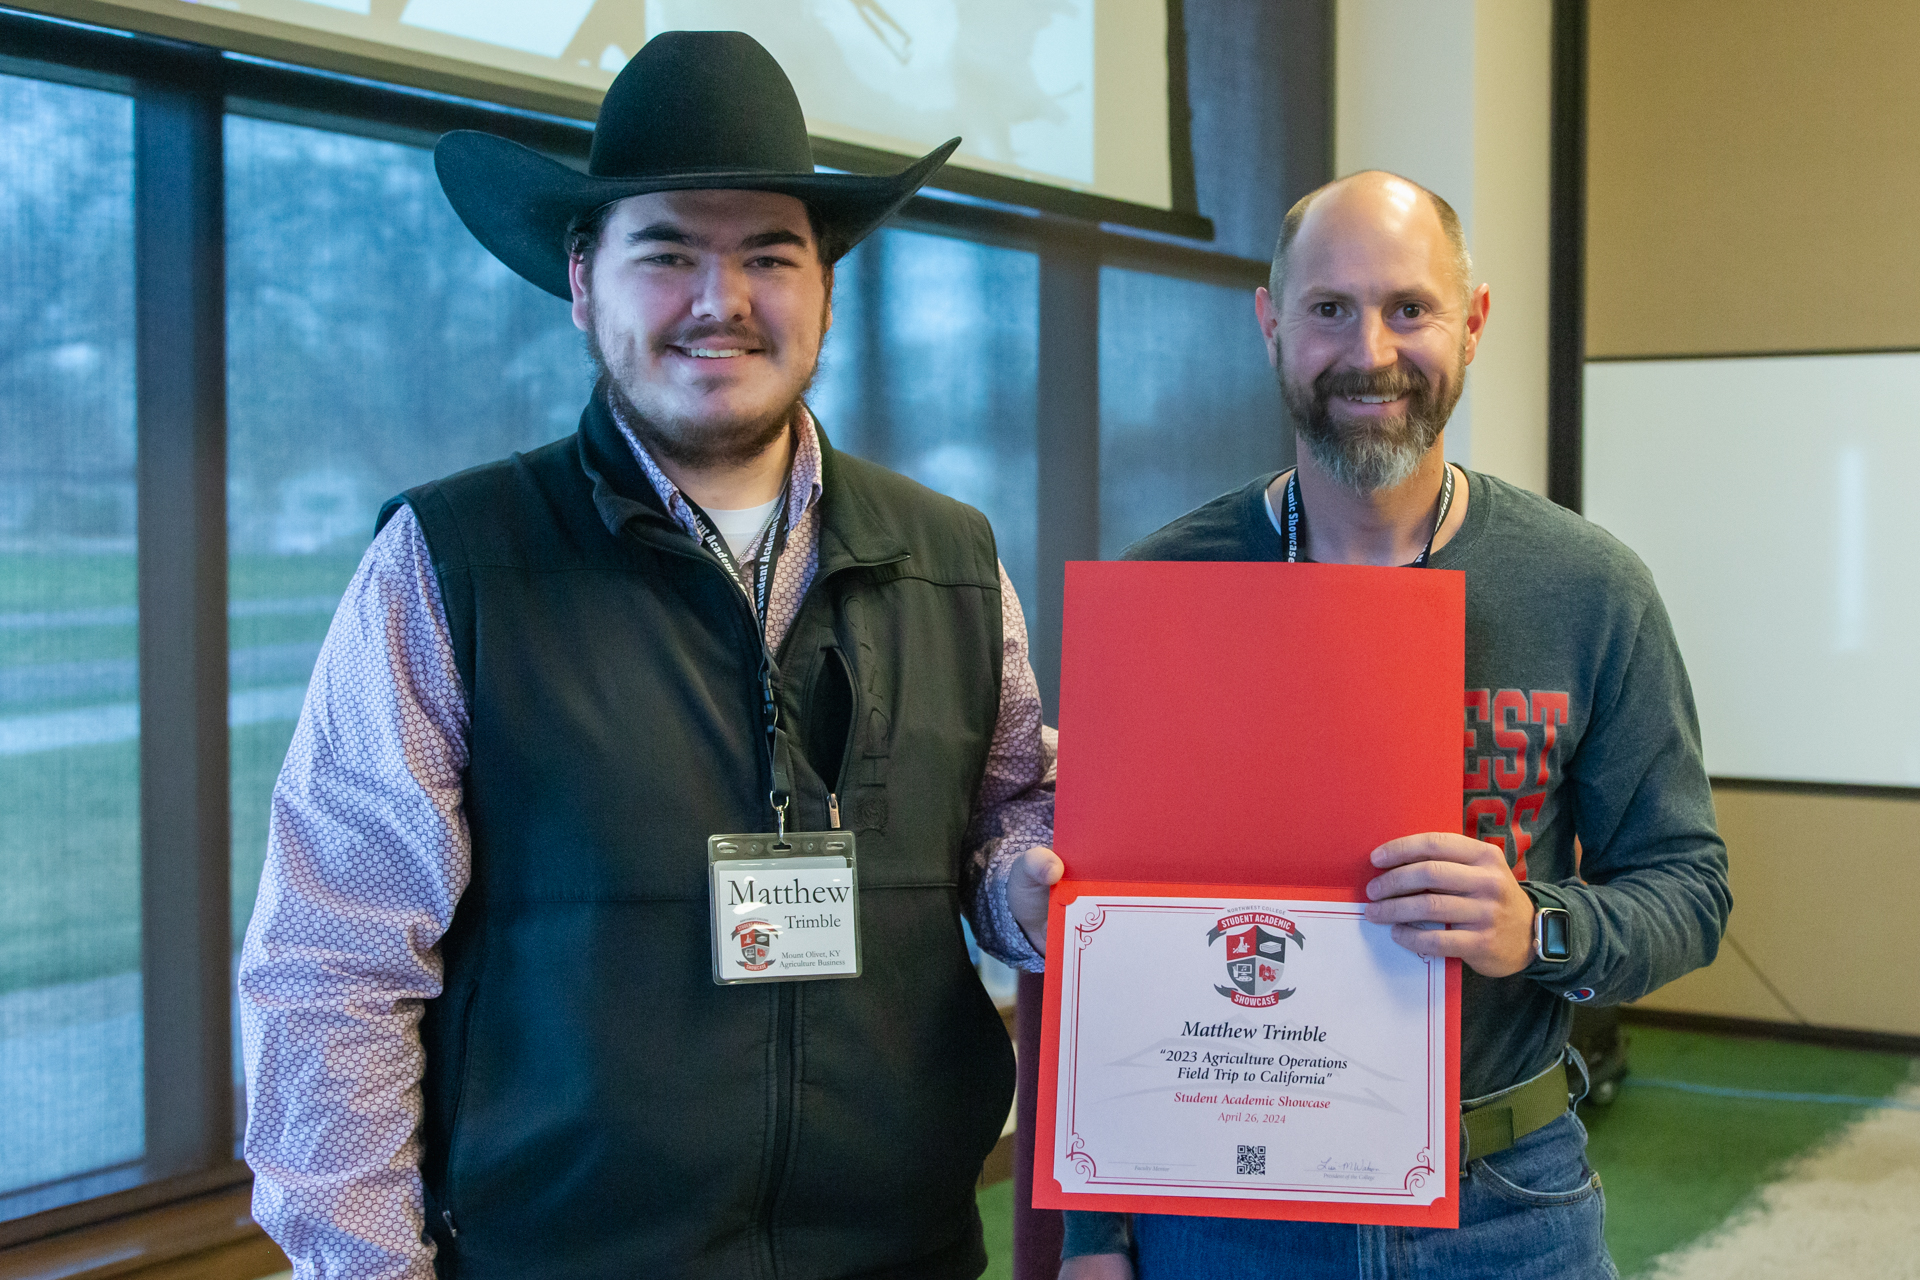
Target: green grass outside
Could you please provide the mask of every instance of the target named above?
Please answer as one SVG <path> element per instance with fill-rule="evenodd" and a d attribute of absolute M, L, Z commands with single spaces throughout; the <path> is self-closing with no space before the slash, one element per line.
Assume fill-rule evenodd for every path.
<path fill-rule="evenodd" d="M 231 915 L 234 944 L 237 950 L 251 916 L 266 851 L 271 793 L 294 729 L 292 722 L 277 722 L 234 729 L 231 739 L 232 795 Z"/>
<path fill-rule="evenodd" d="M 0 868 L 0 992 L 104 976 L 139 967 L 138 748 L 131 742 L 0 758 Z"/>
<path fill-rule="evenodd" d="M 238 948 L 253 908 L 266 850 L 271 792 L 295 728 L 291 721 L 238 727 L 232 731 L 230 756 L 232 809 L 231 914 L 234 944 Z M 343 593 L 357 565 L 360 551 L 346 553 L 288 556 L 235 555 L 229 562 L 229 595 L 234 601 L 281 598 L 336 597 Z M 230 645 L 234 648 L 305 641 L 317 643 L 325 637 L 331 613 L 312 613 L 233 618 L 230 622 Z"/>
<path fill-rule="evenodd" d="M 83 610 L 132 609 L 137 601 L 135 557 L 130 553 L 82 554 L 15 552 L 0 554 L 0 614 L 60 613 Z M 137 628 L 129 624 L 0 629 L 0 668 L 46 663 L 133 659 L 137 650 Z M 54 699 L 43 705 L 8 708 L 8 713 L 61 709 L 64 704 Z M 0 800 L 0 813 L 10 812 L 9 801 Z"/>
<path fill-rule="evenodd" d="M 0 992 L 98 977 L 139 968 L 139 744 L 124 741 L 0 758 Z M 236 947 L 250 916 L 265 851 L 270 793 L 294 729 L 291 721 L 237 727 L 231 741 L 232 848 L 231 915 Z M 0 554 L 0 613 L 26 613 L 133 607 L 136 596 L 134 555 Z M 359 558 L 354 553 L 292 557 L 236 555 L 229 565 L 231 597 L 237 601 L 339 595 Z M 135 658 L 138 629 L 129 623 L 0 631 L 0 667 Z M 235 648 L 323 639 L 330 614 L 319 612 L 233 618 L 229 635 Z M 7 715 L 39 714 L 101 703 L 101 697 L 46 698 L 4 709 Z"/>
<path fill-rule="evenodd" d="M 0 992 L 93 978 L 139 968 L 139 950 L 138 747 L 134 741 L 0 758 L 0 796 L 4 796 L 5 821 L 0 824 L 0 863 L 7 871 L 0 889 Z M 291 721 L 239 727 L 232 733 L 232 930 L 237 947 L 251 913 L 266 848 L 269 797 L 293 730 Z"/>
<path fill-rule="evenodd" d="M 54 611 L 131 605 L 136 600 L 136 561 L 134 553 L 0 552 L 0 613 Z"/>
<path fill-rule="evenodd" d="M 136 659 L 138 649 L 137 626 L 130 622 L 123 625 L 94 625 L 74 627 L 49 627 L 30 630 L 0 631 L 0 669 L 43 664 Z M 58 709 L 98 699 L 65 700 L 50 699 L 27 706 L 8 706 L 6 714 L 27 713 Z M 123 605 L 130 609 L 134 602 L 129 598 Z"/>

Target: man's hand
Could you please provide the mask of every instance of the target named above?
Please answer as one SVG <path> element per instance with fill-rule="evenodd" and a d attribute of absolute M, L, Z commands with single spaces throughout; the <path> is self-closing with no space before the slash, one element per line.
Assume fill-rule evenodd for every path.
<path fill-rule="evenodd" d="M 1134 1269 L 1130 1258 L 1126 1254 L 1110 1253 L 1074 1257 L 1063 1261 L 1059 1271 L 1059 1280 L 1134 1280 Z"/>
<path fill-rule="evenodd" d="M 1011 912 L 1034 949 L 1045 955 L 1050 886 L 1059 880 L 1064 872 L 1064 863 L 1048 846 L 1035 846 L 1022 853 L 1016 860 L 1007 882 L 1008 901 Z"/>
<path fill-rule="evenodd" d="M 1520 887 L 1499 847 L 1458 834 L 1433 832 L 1400 838 L 1383 844 L 1371 853 L 1371 862 L 1385 873 L 1368 883 L 1365 917 L 1370 922 L 1392 924 L 1392 940 L 1419 955 L 1457 957 L 1485 977 L 1505 977 L 1531 964 L 1534 903 Z"/>

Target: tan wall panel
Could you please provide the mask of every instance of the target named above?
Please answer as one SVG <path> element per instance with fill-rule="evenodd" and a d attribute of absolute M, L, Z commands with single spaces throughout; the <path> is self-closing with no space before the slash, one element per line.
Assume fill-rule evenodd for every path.
<path fill-rule="evenodd" d="M 1903 0 L 1592 0 L 1589 67 L 1587 344 L 1590 357 L 1920 347 L 1920 108 L 1920 4 Z"/>
<path fill-rule="evenodd" d="M 1489 324 L 1468 379 L 1471 392 L 1471 466 L 1542 494 L 1546 493 L 1548 384 L 1547 371 L 1550 175 L 1551 7 L 1536 0 L 1476 0 L 1474 38 L 1474 172 L 1472 250 L 1478 279 L 1490 285 L 1493 305 Z"/>
<path fill-rule="evenodd" d="M 1912 918 L 1920 900 L 1920 800 L 1720 787 L 1714 793 L 1720 828 L 1729 848 L 1734 909 L 1729 931 L 1798 1013 L 1815 1025 L 1920 1035 L 1920 985 L 1913 980 Z M 1714 964 L 1641 1000 L 1642 1007 L 1788 1022 L 1793 1017 L 1728 945 Z"/>

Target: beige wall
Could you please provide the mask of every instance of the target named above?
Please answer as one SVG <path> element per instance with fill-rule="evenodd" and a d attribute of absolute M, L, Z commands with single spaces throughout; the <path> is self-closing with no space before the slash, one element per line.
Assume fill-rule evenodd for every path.
<path fill-rule="evenodd" d="M 1920 2 L 1894 0 L 1592 0 L 1589 42 L 1587 343 L 1590 356 L 1618 356 L 1920 347 L 1920 88 Z"/>
<path fill-rule="evenodd" d="M 1815 794 L 1720 787 L 1714 796 L 1721 829 L 1729 849 L 1734 910 L 1729 932 L 1800 1017 L 1816 1025 L 1920 1035 L 1920 986 L 1912 942 L 1914 911 L 1920 903 L 1920 799 Z M 1716 964 L 1671 984 L 1640 1002 L 1645 1007 L 1777 1021 L 1796 1019 L 1731 947 L 1724 946 Z"/>
<path fill-rule="evenodd" d="M 1335 169 L 1342 174 L 1371 167 L 1395 171 L 1440 193 L 1459 212 L 1475 262 L 1476 278 L 1491 285 L 1494 306 L 1488 329 L 1447 432 L 1448 457 L 1541 493 L 1545 490 L 1551 6 L 1543 0 L 1339 0 L 1336 14 Z"/>
<path fill-rule="evenodd" d="M 1920 348 L 1920 94 L 1920 4 L 1905 0 L 1590 0 L 1588 125 L 1587 355 L 1606 358 Z M 1920 792 L 1912 799 L 1722 786 L 1715 797 L 1730 854 L 1735 905 L 1730 934 L 1781 992 L 1775 996 L 1731 946 L 1714 965 L 1648 997 L 1650 1007 L 1785 1022 L 1799 1016 L 1816 1024 L 1920 1035 L 1920 984 L 1914 983 L 1909 917 L 1920 900 Z M 1700 421 L 1693 426 L 1737 440 L 1739 423 Z M 1588 414 L 1589 456 L 1601 424 Z"/>
<path fill-rule="evenodd" d="M 1486 337 L 1473 365 L 1475 427 L 1471 465 L 1542 494 L 1546 491 L 1547 439 L 1551 58 L 1551 5 L 1540 0 L 1477 0 L 1475 7 L 1474 141 L 1475 151 L 1473 250 L 1479 278 L 1489 284 L 1493 303 Z"/>

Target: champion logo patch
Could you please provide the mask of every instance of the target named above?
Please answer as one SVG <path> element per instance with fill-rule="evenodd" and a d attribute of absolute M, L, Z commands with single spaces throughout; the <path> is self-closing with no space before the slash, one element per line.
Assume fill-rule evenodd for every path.
<path fill-rule="evenodd" d="M 1582 1003 L 1592 1000 L 1596 994 L 1593 988 L 1586 987 L 1564 991 L 1564 996 L 1569 1002 Z"/>

